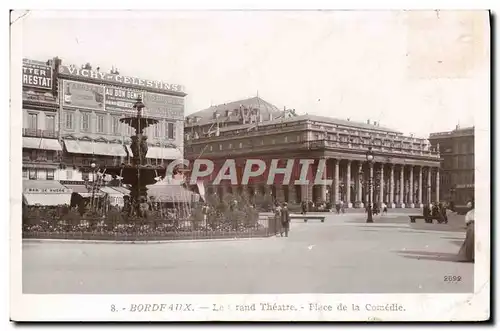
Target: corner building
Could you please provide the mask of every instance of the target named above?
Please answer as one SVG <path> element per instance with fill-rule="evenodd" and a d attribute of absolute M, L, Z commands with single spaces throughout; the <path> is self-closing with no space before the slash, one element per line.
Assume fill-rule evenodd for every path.
<path fill-rule="evenodd" d="M 90 164 L 94 161 L 100 169 L 119 168 L 124 163 L 128 163 L 133 155 L 130 146 L 131 140 L 130 136 L 135 134 L 134 129 L 120 122 L 121 117 L 136 116 L 134 105 L 140 95 L 145 105 L 142 115 L 158 119 L 159 123 L 146 129 L 149 144 L 147 155 L 148 163 L 167 166 L 172 160 L 183 158 L 183 144 L 184 96 L 184 88 L 180 85 L 125 76 L 116 71 L 104 72 L 98 68 L 94 69 L 89 65 L 83 67 L 61 64 L 58 69 L 59 88 L 60 139 L 64 147 L 63 164 L 60 179 L 65 184 L 80 184 L 92 180 Z M 81 192 L 87 192 L 84 187 Z"/>
<path fill-rule="evenodd" d="M 442 159 L 441 167 L 442 171 L 440 187 L 440 195 L 448 201 L 452 202 L 457 206 L 465 206 L 468 201 L 474 200 L 475 179 L 474 144 L 474 127 L 460 128 L 458 125 L 455 130 L 444 132 L 436 132 L 430 134 L 429 141 L 433 147 L 439 149 Z"/>
<path fill-rule="evenodd" d="M 51 181 L 58 180 L 58 171 L 61 158 L 62 147 L 58 139 L 59 134 L 57 89 L 54 80 L 54 72 L 57 67 L 57 62 L 53 60 L 44 62 L 27 59 L 23 59 L 23 77 L 22 108 L 23 116 L 22 139 L 23 147 L 22 172 L 23 180 L 32 181 L 39 181 L 46 180 Z"/>
<path fill-rule="evenodd" d="M 399 132 L 383 127 L 376 123 L 370 124 L 313 115 L 286 117 L 286 110 L 282 111 L 259 98 L 251 98 L 209 108 L 188 116 L 185 123 L 185 158 L 192 162 L 198 158 L 211 159 L 215 164 L 215 171 L 209 178 L 204 178 L 208 193 L 216 191 L 220 197 L 226 192 L 231 192 L 247 190 L 250 195 L 270 194 L 279 201 L 298 204 L 302 201 L 329 202 L 342 202 L 349 207 L 363 208 L 366 204 L 370 194 L 374 203 L 386 202 L 390 208 L 420 207 L 424 204 L 440 200 L 439 176 L 440 158 L 439 152 L 432 149 L 427 140 L 403 135 Z M 235 186 L 226 180 L 217 186 L 211 184 L 218 170 L 229 157 L 236 160 L 239 182 L 247 159 L 254 158 L 264 160 L 267 166 L 266 172 L 245 186 L 239 185 Z M 290 183 L 283 186 L 283 175 L 276 175 L 274 185 L 267 185 L 268 170 L 272 159 L 279 159 L 278 168 L 284 168 L 288 159 L 295 159 Z M 293 185 L 300 175 L 299 159 L 315 159 L 308 173 L 309 185 Z M 332 185 L 313 185 L 319 161 L 323 159 L 327 163 L 323 178 L 334 180 Z M 364 155 L 370 146 L 375 155 L 373 163 L 373 183 L 371 191 L 368 184 L 370 168 Z"/>

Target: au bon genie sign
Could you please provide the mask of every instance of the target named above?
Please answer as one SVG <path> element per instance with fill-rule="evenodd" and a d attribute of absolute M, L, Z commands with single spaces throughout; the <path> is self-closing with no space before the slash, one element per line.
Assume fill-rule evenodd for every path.
<path fill-rule="evenodd" d="M 59 73 L 64 75 L 68 75 L 76 77 L 82 77 L 100 80 L 107 81 L 113 84 L 119 83 L 124 84 L 145 88 L 153 88 L 166 91 L 175 92 L 184 92 L 184 86 L 177 84 L 166 83 L 161 81 L 153 80 L 142 79 L 134 77 L 119 75 L 103 72 L 92 70 L 66 66 L 59 66 Z"/>

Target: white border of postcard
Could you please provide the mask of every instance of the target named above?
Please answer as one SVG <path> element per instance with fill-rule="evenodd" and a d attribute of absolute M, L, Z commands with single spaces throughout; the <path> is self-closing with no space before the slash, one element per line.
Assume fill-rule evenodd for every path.
<path fill-rule="evenodd" d="M 475 122 L 476 205 L 475 212 L 478 220 L 484 220 L 476 223 L 476 257 L 474 275 L 474 293 L 466 294 L 340 294 L 256 295 L 36 295 L 22 294 L 21 217 L 21 202 L 17 197 L 21 197 L 21 133 L 22 113 L 14 110 L 22 110 L 21 92 L 22 24 L 12 25 L 11 46 L 11 171 L 10 175 L 11 219 L 10 228 L 11 246 L 11 319 L 18 321 L 206 321 L 213 320 L 250 321 L 425 321 L 457 321 L 484 320 L 490 318 L 490 151 L 490 99 L 479 105 Z M 236 304 L 269 302 L 281 305 L 305 305 L 309 302 L 333 305 L 333 312 L 314 312 L 306 310 L 302 312 L 286 311 L 273 311 L 239 312 L 229 309 Z M 168 304 L 190 304 L 199 308 L 196 312 L 170 311 L 166 313 L 127 313 L 125 309 L 133 303 Z M 338 312 L 337 307 L 341 304 L 351 308 L 354 303 L 362 307 L 367 304 L 379 305 L 396 304 L 404 309 L 395 313 L 390 311 L 369 312 L 365 310 Z M 489 82 L 485 82 L 485 90 L 490 91 Z M 226 307 L 216 311 L 214 307 Z"/>

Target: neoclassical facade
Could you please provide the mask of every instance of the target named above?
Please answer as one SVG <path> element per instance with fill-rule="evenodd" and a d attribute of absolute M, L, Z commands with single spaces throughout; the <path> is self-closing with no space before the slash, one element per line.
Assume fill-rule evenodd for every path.
<path fill-rule="evenodd" d="M 215 175 L 204 179 L 208 192 L 218 192 L 220 196 L 226 192 L 247 190 L 252 195 L 270 193 L 276 200 L 298 203 L 311 200 L 317 202 L 341 202 L 350 207 L 363 208 L 369 200 L 369 194 L 374 203 L 384 202 L 391 208 L 419 207 L 423 204 L 439 201 L 439 177 L 440 157 L 439 152 L 431 149 L 427 140 L 403 135 L 399 132 L 381 127 L 376 123 L 361 123 L 311 115 L 302 115 L 261 122 L 227 126 L 219 129 L 216 135 L 199 135 L 196 139 L 191 137 L 186 141 L 185 155 L 188 160 L 193 161 L 200 157 L 213 160 L 216 170 L 222 166 L 227 158 L 235 158 L 240 179 L 246 160 L 254 158 L 264 160 L 268 170 L 272 159 L 279 159 L 278 166 L 283 169 L 288 159 L 294 159 L 291 181 L 287 185 L 283 185 L 283 175 L 277 175 L 271 185 L 267 185 L 267 171 L 244 186 L 240 185 L 235 186 L 225 180 L 218 185 L 211 185 Z M 309 185 L 295 185 L 294 181 L 300 177 L 300 168 L 299 159 L 311 159 L 315 160 L 308 173 Z M 331 185 L 314 185 L 312 179 L 316 176 L 321 159 L 327 164 L 322 178 L 333 180 Z M 365 154 L 370 146 L 375 154 L 372 164 L 367 162 Z M 370 173 L 373 180 L 370 186 Z"/>

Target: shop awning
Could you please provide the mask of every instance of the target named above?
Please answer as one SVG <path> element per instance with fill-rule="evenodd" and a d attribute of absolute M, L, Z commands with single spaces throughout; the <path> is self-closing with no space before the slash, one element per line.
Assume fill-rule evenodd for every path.
<path fill-rule="evenodd" d="M 66 204 L 70 204 L 71 194 L 71 190 L 70 190 L 58 182 L 51 180 L 23 180 L 23 200 L 28 205 L 34 205 L 53 206 Z"/>
<path fill-rule="evenodd" d="M 42 138 L 41 141 L 41 149 L 47 150 L 62 151 L 62 147 L 60 143 L 57 139 L 46 139 Z"/>
<path fill-rule="evenodd" d="M 130 190 L 127 189 L 123 187 L 113 187 L 113 189 L 123 194 L 124 195 L 128 195 L 130 194 Z"/>
<path fill-rule="evenodd" d="M 64 194 L 54 194 L 32 193 L 24 193 L 23 196 L 24 203 L 30 206 L 36 205 L 47 206 L 53 206 L 69 204 L 71 199 L 71 194 L 66 193 Z"/>
<path fill-rule="evenodd" d="M 42 138 L 27 137 L 23 137 L 23 148 L 36 149 L 40 149 L 41 143 Z"/>
<path fill-rule="evenodd" d="M 146 157 L 152 159 L 158 159 L 171 160 L 182 159 L 182 153 L 178 150 L 174 148 L 165 148 L 153 146 L 149 146 L 148 151 Z M 134 156 L 133 155 L 131 148 L 127 145 L 125 145 L 130 157 Z"/>
<path fill-rule="evenodd" d="M 64 144 L 66 149 L 69 153 L 80 154 L 93 154 L 93 149 L 91 143 L 92 142 L 87 142 L 72 140 L 64 140 Z"/>
<path fill-rule="evenodd" d="M 119 144 L 111 144 L 99 142 L 80 141 L 70 140 L 65 140 L 64 142 L 67 150 L 69 153 L 86 154 L 90 154 L 110 156 L 118 156 L 123 157 L 127 156 L 123 145 Z"/>
<path fill-rule="evenodd" d="M 66 187 L 72 191 L 72 193 L 78 193 L 80 196 L 85 197 L 92 197 L 92 190 L 91 188 L 89 189 L 83 185 L 65 185 L 65 187 Z M 98 197 L 103 196 L 103 194 L 97 186 L 94 191 L 94 197 Z"/>
<path fill-rule="evenodd" d="M 164 148 L 152 146 L 150 146 L 147 153 L 146 157 L 152 159 L 156 159 L 173 160 L 182 159 L 182 153 L 178 150 L 174 148 Z"/>

